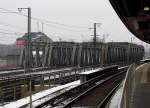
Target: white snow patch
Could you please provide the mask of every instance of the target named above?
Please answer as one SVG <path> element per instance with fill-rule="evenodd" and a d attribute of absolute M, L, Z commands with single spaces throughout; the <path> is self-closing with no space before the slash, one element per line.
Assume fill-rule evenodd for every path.
<path fill-rule="evenodd" d="M 60 90 L 67 88 L 71 86 L 78 85 L 80 84 L 80 80 L 76 81 L 63 85 L 56 87 L 54 87 L 50 89 L 42 91 L 33 95 L 32 96 L 32 100 L 33 102 L 39 100 L 41 98 L 49 95 Z M 30 100 L 29 102 L 30 97 L 28 95 L 28 97 L 18 100 L 14 102 L 12 102 L 3 106 L 0 107 L 1 108 L 19 108 L 20 107 L 29 105 Z"/>
<path fill-rule="evenodd" d="M 121 84 L 119 88 L 116 92 L 114 96 L 112 98 L 110 102 L 110 104 L 109 102 L 106 108 L 118 108 L 118 107 L 120 103 L 119 103 L 122 95 L 123 89 L 123 85 Z"/>

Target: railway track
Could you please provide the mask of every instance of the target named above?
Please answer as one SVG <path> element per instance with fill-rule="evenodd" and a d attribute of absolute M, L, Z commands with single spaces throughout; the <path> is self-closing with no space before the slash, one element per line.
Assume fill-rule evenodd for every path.
<path fill-rule="evenodd" d="M 21 98 L 21 85 L 29 87 L 29 82 L 31 79 L 32 83 L 32 88 L 34 92 L 35 86 L 33 85 L 40 85 L 42 89 L 43 86 L 44 88 L 44 84 L 50 85 L 51 84 L 63 84 L 79 79 L 79 75 L 76 75 L 79 73 L 90 69 L 90 67 L 84 67 L 78 68 L 80 67 L 69 67 L 71 68 L 66 68 L 50 70 L 38 69 L 38 70 L 36 73 L 34 68 L 34 71 L 30 73 L 21 74 L 23 70 L 13 70 L 12 73 L 9 71 L 0 72 L 0 93 L 1 91 L 0 98 L 0 102 L 3 101 L 5 102 L 12 101 L 16 100 Z M 14 73 L 18 72 L 17 73 L 17 74 Z"/>
<path fill-rule="evenodd" d="M 124 77 L 124 74 L 126 70 L 125 68 L 121 68 L 114 74 L 110 74 L 112 71 L 105 74 L 105 73 L 84 83 L 63 93 L 56 96 L 50 99 L 35 107 L 35 108 L 56 107 L 62 107 L 66 108 L 75 107 L 80 107 L 87 106 L 83 104 L 89 104 L 90 102 L 94 105 L 91 106 L 97 107 L 95 106 L 100 106 L 104 100 L 107 96 L 109 94 L 111 94 L 110 91 L 112 92 L 112 89 L 117 88 L 117 87 L 121 81 Z M 92 105 L 88 105 L 88 108 L 90 106 Z M 100 99 L 97 98 L 100 97 Z M 95 101 L 95 102 L 93 101 L 94 99 Z"/>
<path fill-rule="evenodd" d="M 101 105 L 103 101 L 111 91 L 113 89 L 117 87 L 120 83 L 124 76 L 122 73 L 118 73 L 118 74 L 113 75 L 99 82 L 97 82 L 97 84 L 84 92 L 84 93 L 81 94 L 71 101 L 64 106 L 63 107 L 63 108 L 78 107 L 87 107 L 94 108 L 101 107 Z"/>
<path fill-rule="evenodd" d="M 56 72 L 59 71 L 66 70 L 67 68 L 67 70 L 71 69 L 75 69 L 77 67 L 69 67 L 57 68 L 53 68 L 42 67 L 38 68 L 31 68 L 30 71 L 31 72 L 25 73 L 25 70 L 23 69 L 19 69 L 15 68 L 17 69 L 8 70 L 4 70 L 2 71 L 1 69 L 0 74 L 0 76 L 7 77 L 15 76 L 19 76 L 29 74 L 34 74 L 38 72 L 49 71 L 53 71 L 51 72 L 56 71 Z"/>

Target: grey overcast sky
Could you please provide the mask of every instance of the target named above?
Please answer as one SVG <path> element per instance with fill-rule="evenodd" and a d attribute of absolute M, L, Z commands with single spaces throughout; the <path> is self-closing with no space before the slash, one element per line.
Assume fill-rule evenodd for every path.
<path fill-rule="evenodd" d="M 20 7 L 22 8 L 31 7 L 32 11 L 32 17 L 40 18 L 44 23 L 44 27 L 43 31 L 51 38 L 54 40 L 59 40 L 59 39 L 63 40 L 72 41 L 86 41 L 90 40 L 91 36 L 89 36 L 93 34 L 92 30 L 87 29 L 93 27 L 94 22 L 98 23 L 102 23 L 102 25 L 101 26 L 97 28 L 97 32 L 100 36 L 101 39 L 103 34 L 109 34 L 109 35 L 106 40 L 109 41 L 131 41 L 131 37 L 134 37 L 126 28 L 120 20 L 111 6 L 108 0 L 0 0 L 0 43 L 11 43 L 18 37 L 22 36 L 22 34 L 26 32 L 27 22 L 27 18 L 20 15 L 18 15 L 14 13 L 8 13 L 3 9 L 6 9 L 14 11 L 18 11 L 17 7 L 18 8 Z M 32 20 L 32 31 L 42 31 L 42 23 L 34 20 Z M 133 41 L 140 43 L 141 43 L 136 37 Z M 27 14 L 27 10 L 24 10 L 20 13 Z M 45 23 L 43 20 L 47 20 L 51 22 L 52 23 Z M 55 24 L 52 22 L 61 23 L 59 24 Z M 75 26 L 82 26 L 80 27 L 73 27 Z M 61 24 L 66 24 L 64 25 L 59 25 Z"/>

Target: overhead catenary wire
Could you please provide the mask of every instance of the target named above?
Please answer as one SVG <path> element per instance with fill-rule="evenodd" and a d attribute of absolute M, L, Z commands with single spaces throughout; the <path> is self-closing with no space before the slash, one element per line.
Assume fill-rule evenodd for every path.
<path fill-rule="evenodd" d="M 20 37 L 20 36 L 14 33 L 2 32 L 0 30 L 0 42 L 4 44 L 11 44 L 15 43 L 16 39 Z M 4 39 L 4 37 L 5 37 L 5 38 Z"/>
<path fill-rule="evenodd" d="M 90 28 L 83 26 L 69 25 L 56 22 L 50 21 L 47 20 L 34 17 L 31 17 L 32 20 L 39 21 L 45 25 L 45 26 L 58 29 L 68 31 L 82 33 L 86 33 L 90 30 L 88 29 Z M 26 17 L 28 16 L 22 13 L 16 12 L 15 11 L 3 8 L 0 8 L 0 10 L 6 11 L 6 13 L 11 13 L 19 15 Z M 11 24 L 5 24 L 0 22 L 0 25 L 9 26 L 13 27 L 14 26 L 16 28 L 24 30 L 23 29 L 25 30 L 27 28 L 18 27 L 20 26 L 15 26 Z M 5 33 L 8 34 L 12 34 L 10 33 Z M 74 35 L 73 37 L 76 37 L 77 35 L 76 36 Z M 55 33 L 53 34 L 57 34 L 59 33 Z M 71 35 L 70 35 L 71 37 L 73 36 Z M 11 33 L 14 34 L 16 33 Z M 82 35 L 81 33 L 80 35 Z M 62 34 L 61 36 L 63 36 Z M 65 37 L 65 34 L 64 35 Z"/>
<path fill-rule="evenodd" d="M 21 33 L 21 32 L 16 32 L 16 31 L 8 30 L 8 29 L 2 29 L 0 28 L 0 34 L 11 35 L 9 37 L 11 37 L 15 35 L 17 36 L 22 36 L 24 33 Z M 56 32 L 54 33 L 51 32 L 51 33 L 48 33 L 49 35 L 50 35 L 49 37 L 52 37 L 52 38 L 59 38 L 65 35 L 65 36 L 68 36 L 65 38 L 72 39 L 72 37 L 76 37 L 77 35 L 73 35 L 73 34 L 63 34 L 63 33 L 56 33 Z M 70 36 L 71 38 L 68 38 Z M 52 35 L 49 34 L 52 34 Z M 54 35 L 52 36 L 52 35 Z"/>
<path fill-rule="evenodd" d="M 80 34 L 81 38 L 76 38 L 77 35 L 73 34 L 66 34 L 62 33 L 50 32 L 52 33 L 46 32 L 48 35 L 48 37 L 53 38 L 55 40 L 60 40 L 61 38 L 61 41 L 71 41 L 69 40 L 73 41 L 77 41 L 75 40 L 80 41 L 88 40 L 88 38 L 84 38 L 87 36 L 81 34 L 81 36 Z"/>
<path fill-rule="evenodd" d="M 1 29 L 0 27 L 0 31 L 11 32 L 9 33 L 20 34 L 25 34 L 20 32 L 19 32 L 7 29 Z"/>
<path fill-rule="evenodd" d="M 10 35 L 8 34 L 12 35 L 16 35 L 18 33 L 15 33 L 3 32 L 0 31 L 1 34 L 6 34 Z"/>
<path fill-rule="evenodd" d="M 31 19 L 34 20 L 35 20 L 45 23 L 53 24 L 66 27 L 73 28 L 74 28 L 78 29 L 76 28 L 81 29 L 88 29 L 88 27 L 82 26 L 73 25 L 69 25 L 61 23 L 56 22 L 43 19 L 42 19 L 35 17 L 32 16 Z M 15 11 L 3 8 L 0 8 L 1 10 L 5 11 L 16 14 L 21 15 L 27 17 L 27 15 L 17 12 L 15 12 Z"/>
<path fill-rule="evenodd" d="M 13 25 L 8 23 L 0 22 L 0 25 L 3 26 L 11 27 L 12 29 L 12 27 L 15 28 L 22 30 L 25 30 L 26 28 L 18 26 L 13 24 Z"/>
<path fill-rule="evenodd" d="M 22 36 L 24 33 L 17 32 L 9 30 L 4 29 L 0 29 L 0 34 L 2 34 L 8 37 L 9 35 L 9 37 L 13 37 L 13 39 L 15 35 L 15 38 L 18 37 Z M 2 37 L 5 38 L 7 37 Z"/>
<path fill-rule="evenodd" d="M 83 31 L 75 30 L 68 28 L 56 27 L 58 26 L 53 25 L 45 24 L 46 26 L 51 27 L 58 29 L 69 31 L 76 32 L 83 32 L 81 33 L 85 32 L 88 32 L 88 30 Z"/>

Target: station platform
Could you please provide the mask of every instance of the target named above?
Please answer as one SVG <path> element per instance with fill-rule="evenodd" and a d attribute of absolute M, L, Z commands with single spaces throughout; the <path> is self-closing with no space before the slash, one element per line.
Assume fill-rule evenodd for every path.
<path fill-rule="evenodd" d="M 136 87 L 133 93 L 133 95 L 130 102 L 130 108 L 150 108 L 150 83 L 144 83 L 146 84 L 141 84 L 137 86 Z"/>
<path fill-rule="evenodd" d="M 145 63 L 147 64 L 142 65 L 136 69 L 135 74 L 136 72 L 135 76 L 136 74 L 135 79 L 135 86 L 134 88 L 131 96 L 129 108 L 150 108 L 150 63 Z"/>
<path fill-rule="evenodd" d="M 129 71 L 126 76 L 125 80 L 123 81 L 114 95 L 106 106 L 105 108 L 150 108 L 150 63 L 145 63 L 141 65 L 137 67 L 136 67 L 132 70 L 127 70 Z"/>

